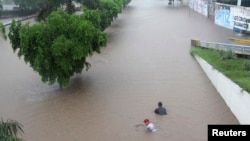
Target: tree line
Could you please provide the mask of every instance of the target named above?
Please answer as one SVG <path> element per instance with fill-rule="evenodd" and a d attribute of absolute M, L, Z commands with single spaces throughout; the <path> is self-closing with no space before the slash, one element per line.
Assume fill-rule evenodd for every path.
<path fill-rule="evenodd" d="M 72 4 L 72 0 L 44 0 L 47 2 L 45 7 L 41 8 L 40 12 L 44 12 L 37 16 L 39 22 L 31 25 L 30 23 L 23 24 L 19 21 L 13 20 L 9 28 L 9 33 L 5 33 L 5 26 L 0 22 L 0 27 L 3 38 L 5 39 L 9 38 L 13 50 L 17 52 L 18 57 L 23 57 L 25 62 L 29 64 L 33 69 L 35 71 L 39 73 L 43 82 L 49 82 L 49 84 L 53 84 L 57 82 L 62 88 L 68 85 L 70 78 L 75 73 L 81 73 L 83 69 L 88 70 L 91 65 L 86 60 L 87 57 L 92 55 L 95 52 L 99 53 L 101 52 L 100 48 L 105 46 L 107 42 L 106 34 L 104 31 L 122 11 L 123 7 L 129 4 L 130 0 L 82 0 L 81 2 L 84 6 L 82 10 L 82 14 L 75 14 Z M 5 122 L 1 117 L 0 124 L 0 141 L 20 141 L 24 140 L 17 135 L 24 134 L 22 127 L 24 126 L 15 120 L 8 119 Z M 53 5 L 53 3 L 62 2 L 68 2 L 65 10 L 61 9 L 59 5 Z M 26 2 L 25 5 L 35 2 L 41 2 L 41 0 L 16 0 L 14 1 Z"/>
<path fill-rule="evenodd" d="M 0 26 L 2 30 L 4 38 L 9 38 L 13 49 L 17 54 L 19 58 L 23 57 L 25 62 L 31 66 L 34 71 L 38 72 L 43 82 L 47 82 L 51 85 L 57 82 L 62 88 L 68 85 L 71 77 L 76 73 L 81 73 L 83 69 L 88 70 L 92 65 L 86 61 L 87 57 L 92 55 L 95 52 L 100 53 L 100 48 L 105 46 L 107 42 L 107 38 L 104 30 L 111 25 L 111 24 L 122 10 L 131 0 L 79 0 L 83 5 L 82 14 L 75 14 L 72 5 L 72 0 L 63 0 L 67 4 L 66 10 L 61 9 L 59 5 L 53 5 L 56 3 L 63 2 L 60 0 L 45 0 L 47 6 L 40 10 L 42 12 L 47 13 L 48 16 L 40 16 L 45 14 L 38 15 L 39 22 L 31 25 L 30 23 L 22 24 L 21 21 L 17 21 L 13 20 L 9 28 L 9 33 L 5 35 L 4 25 Z M 31 4 L 33 0 L 27 0 Z M 33 2 L 38 2 L 41 0 L 37 0 Z M 26 1 L 24 0 L 18 0 L 21 1 Z"/>

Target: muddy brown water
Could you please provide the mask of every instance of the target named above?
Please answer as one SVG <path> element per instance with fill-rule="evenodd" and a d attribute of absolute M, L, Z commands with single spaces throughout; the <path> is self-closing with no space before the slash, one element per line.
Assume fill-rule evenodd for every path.
<path fill-rule="evenodd" d="M 0 117 L 14 119 L 23 124 L 25 133 L 21 137 L 27 141 L 111 141 L 145 141 L 149 140 L 188 141 L 207 141 L 207 124 L 239 124 L 237 120 L 218 93 L 193 57 L 189 54 L 191 38 L 211 41 L 228 42 L 227 37 L 237 36 L 234 32 L 215 25 L 212 20 L 184 7 L 169 7 L 166 0 L 132 0 L 110 27 L 106 30 L 108 37 L 108 45 L 102 49 L 101 54 L 95 54 L 87 59 L 92 65 L 89 71 L 76 74 L 71 80 L 70 85 L 66 88 L 60 89 L 57 84 L 50 86 L 41 82 L 39 75 L 35 72 L 20 58 L 13 52 L 8 41 L 1 40 L 0 55 Z M 140 125 L 145 117 L 149 118 L 157 125 L 157 132 L 150 134 L 144 132 L 144 127 Z M 162 101 L 168 112 L 167 116 L 160 117 L 152 113 L 158 101 Z"/>

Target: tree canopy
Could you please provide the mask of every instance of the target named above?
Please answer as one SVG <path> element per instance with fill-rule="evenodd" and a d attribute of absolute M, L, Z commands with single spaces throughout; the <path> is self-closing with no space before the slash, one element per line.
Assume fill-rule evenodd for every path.
<path fill-rule="evenodd" d="M 23 24 L 19 21 L 13 20 L 10 26 L 8 35 L 13 49 L 17 54 L 19 58 L 23 57 L 24 61 L 32 67 L 34 71 L 38 72 L 43 82 L 47 82 L 50 84 L 58 83 L 62 87 L 67 86 L 71 77 L 76 73 L 81 73 L 83 69 L 88 70 L 91 65 L 85 60 L 95 52 L 100 53 L 100 48 L 106 45 L 107 41 L 106 33 L 104 31 L 119 14 L 124 5 L 123 0 L 95 0 L 98 4 L 98 8 L 94 9 L 84 8 L 82 14 L 67 13 L 60 9 L 51 13 L 46 19 L 31 25 L 30 23 Z M 0 23 L 0 28 L 4 38 L 6 38 L 4 27 Z M 47 0 L 45 1 L 51 2 L 51 0 Z M 56 2 L 61 0 L 55 0 Z"/>
<path fill-rule="evenodd" d="M 11 41 L 13 50 L 15 51 L 18 50 L 18 55 L 19 57 L 23 56 L 26 63 L 29 63 L 32 68 L 39 73 L 42 78 L 43 83 L 48 81 L 50 85 L 51 84 L 58 82 L 60 86 L 65 86 L 68 84 L 70 77 L 76 73 L 80 73 L 84 67 L 87 71 L 90 65 L 85 58 L 93 54 L 93 52 L 100 52 L 100 47 L 106 45 L 106 34 L 99 29 L 94 26 L 101 20 L 97 11 L 86 10 L 83 15 L 69 14 L 66 13 L 61 10 L 50 13 L 51 14 L 46 22 L 42 22 L 32 25 L 28 24 L 22 25 L 20 21 L 13 21 L 10 27 L 10 31 L 8 35 Z"/>

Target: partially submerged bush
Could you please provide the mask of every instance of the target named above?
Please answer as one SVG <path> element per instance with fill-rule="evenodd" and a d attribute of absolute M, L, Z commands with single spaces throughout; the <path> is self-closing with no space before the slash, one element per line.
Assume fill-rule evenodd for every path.
<path fill-rule="evenodd" d="M 7 121 L 4 121 L 3 118 L 1 118 L 0 123 L 0 140 L 3 141 L 22 141 L 24 140 L 18 137 L 18 134 L 23 134 L 24 132 L 22 128 L 23 128 L 23 125 L 18 122 L 17 121 L 8 119 Z"/>
<path fill-rule="evenodd" d="M 247 70 L 248 71 L 250 71 L 250 60 L 245 60 L 243 63 L 243 68 Z"/>
<path fill-rule="evenodd" d="M 237 55 L 235 54 L 236 53 L 231 50 L 227 50 L 227 51 L 220 50 L 220 55 L 222 60 L 232 59 L 236 59 L 237 57 Z"/>

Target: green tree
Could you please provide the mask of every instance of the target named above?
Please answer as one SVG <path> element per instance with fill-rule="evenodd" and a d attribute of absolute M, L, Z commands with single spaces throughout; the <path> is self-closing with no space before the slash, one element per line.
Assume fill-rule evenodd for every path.
<path fill-rule="evenodd" d="M 58 10 L 61 6 L 65 4 L 66 6 L 66 7 L 65 11 L 70 14 L 74 13 L 75 12 L 75 8 L 72 2 L 74 0 L 43 0 L 39 7 L 40 7 L 40 11 L 37 18 L 38 21 L 45 20 L 46 20 L 46 19 L 51 12 Z M 79 2 L 82 0 L 77 0 L 77 2 Z"/>
<path fill-rule="evenodd" d="M 37 17 L 38 22 L 39 21 L 46 20 L 46 19 L 48 16 L 52 11 L 56 11 L 60 6 L 62 4 L 63 0 L 44 0 L 43 3 L 42 3 L 39 5 L 40 9 L 39 13 Z"/>
<path fill-rule="evenodd" d="M 75 73 L 81 73 L 84 67 L 87 71 L 90 65 L 86 60 L 87 57 L 91 55 L 95 52 L 100 52 L 100 47 L 105 46 L 106 44 L 106 34 L 99 29 L 95 27 L 99 24 L 95 22 L 100 22 L 100 18 L 98 12 L 94 11 L 88 11 L 83 13 L 83 15 L 69 14 L 65 13 L 61 9 L 50 14 L 46 22 L 42 22 L 32 25 L 28 24 L 22 25 L 20 21 L 12 21 L 8 35 L 12 45 L 14 51 L 18 50 L 18 56 L 21 57 L 23 56 L 26 63 L 29 63 L 33 70 L 38 72 L 41 77 L 43 82 L 49 82 L 49 84 L 53 84 L 57 81 L 60 86 L 67 86 L 69 82 L 71 76 Z M 93 21 L 89 19 L 97 19 Z"/>
<path fill-rule="evenodd" d="M 90 9 L 97 9 L 99 6 L 100 0 L 79 0 L 77 1 L 83 4 L 83 5 Z"/>
<path fill-rule="evenodd" d="M 0 22 L 0 34 L 2 34 L 3 39 L 5 39 L 6 41 L 7 38 L 4 25 Z"/>
<path fill-rule="evenodd" d="M 3 141 L 23 141 L 22 139 L 18 137 L 18 134 L 23 134 L 24 132 L 22 128 L 24 126 L 18 122 L 17 121 L 8 119 L 9 120 L 5 121 L 1 118 L 0 125 L 0 140 Z"/>
<path fill-rule="evenodd" d="M 48 15 L 53 11 L 55 11 L 59 8 L 64 4 L 66 4 L 66 11 L 69 13 L 73 13 L 74 11 L 74 5 L 72 3 L 73 0 L 13 0 L 15 4 L 19 5 L 20 9 L 25 11 L 32 10 L 39 10 L 39 14 L 38 15 L 37 20 L 42 21 L 40 20 L 45 20 Z"/>
<path fill-rule="evenodd" d="M 87 8 L 84 9 L 83 14 L 79 15 L 65 13 L 62 9 L 52 12 L 44 21 L 31 25 L 28 23 L 23 25 L 20 21 L 13 20 L 9 28 L 8 36 L 14 51 L 18 51 L 17 55 L 24 58 L 24 61 L 32 67 L 34 71 L 38 72 L 43 82 L 49 82 L 49 84 L 53 84 L 56 82 L 63 87 L 68 85 L 71 76 L 72 76 L 76 73 L 81 73 L 84 68 L 88 71 L 90 65 L 86 60 L 86 58 L 96 52 L 100 53 L 100 48 L 106 45 L 107 39 L 104 31 L 118 15 L 121 9 L 124 4 L 124 0 L 101 0 L 98 6 L 94 11 Z M 44 2 L 54 2 L 58 5 L 61 0 L 47 0 Z M 51 3 L 44 5 L 52 6 L 51 9 L 55 8 Z M 3 34 L 4 32 L 4 27 L 0 26 Z M 6 38 L 5 33 L 3 37 Z"/>
<path fill-rule="evenodd" d="M 120 6 L 112 0 L 101 0 L 99 6 L 101 18 L 101 26 L 102 30 L 104 30 L 108 27 L 110 26 L 114 19 L 115 18 L 117 17 L 121 10 L 120 11 Z"/>
<path fill-rule="evenodd" d="M 72 2 L 72 0 L 66 0 L 66 7 L 65 11 L 70 14 L 74 13 L 75 11 L 75 7 Z"/>
<path fill-rule="evenodd" d="M 132 0 L 123 0 L 123 7 L 127 6 L 131 1 Z"/>
<path fill-rule="evenodd" d="M 75 0 L 75 1 L 80 3 L 89 9 L 95 10 L 96 9 L 101 9 L 101 13 L 100 13 L 103 20 L 102 21 L 103 23 L 101 24 L 105 27 L 109 26 L 113 18 L 110 18 L 110 16 L 117 16 L 118 12 L 121 12 L 122 8 L 130 2 L 132 0 Z M 40 12 L 37 19 L 39 20 L 37 21 L 46 20 L 47 16 L 53 11 L 56 11 L 61 5 L 66 4 L 66 8 L 65 11 L 70 14 L 74 13 L 75 12 L 75 8 L 73 4 L 72 3 L 73 0 L 43 0 L 39 7 L 40 7 Z M 27 0 L 23 0 L 21 1 L 25 1 Z M 104 19 L 107 18 L 108 16 L 108 19 Z M 40 0 L 36 0 L 38 1 Z"/>

